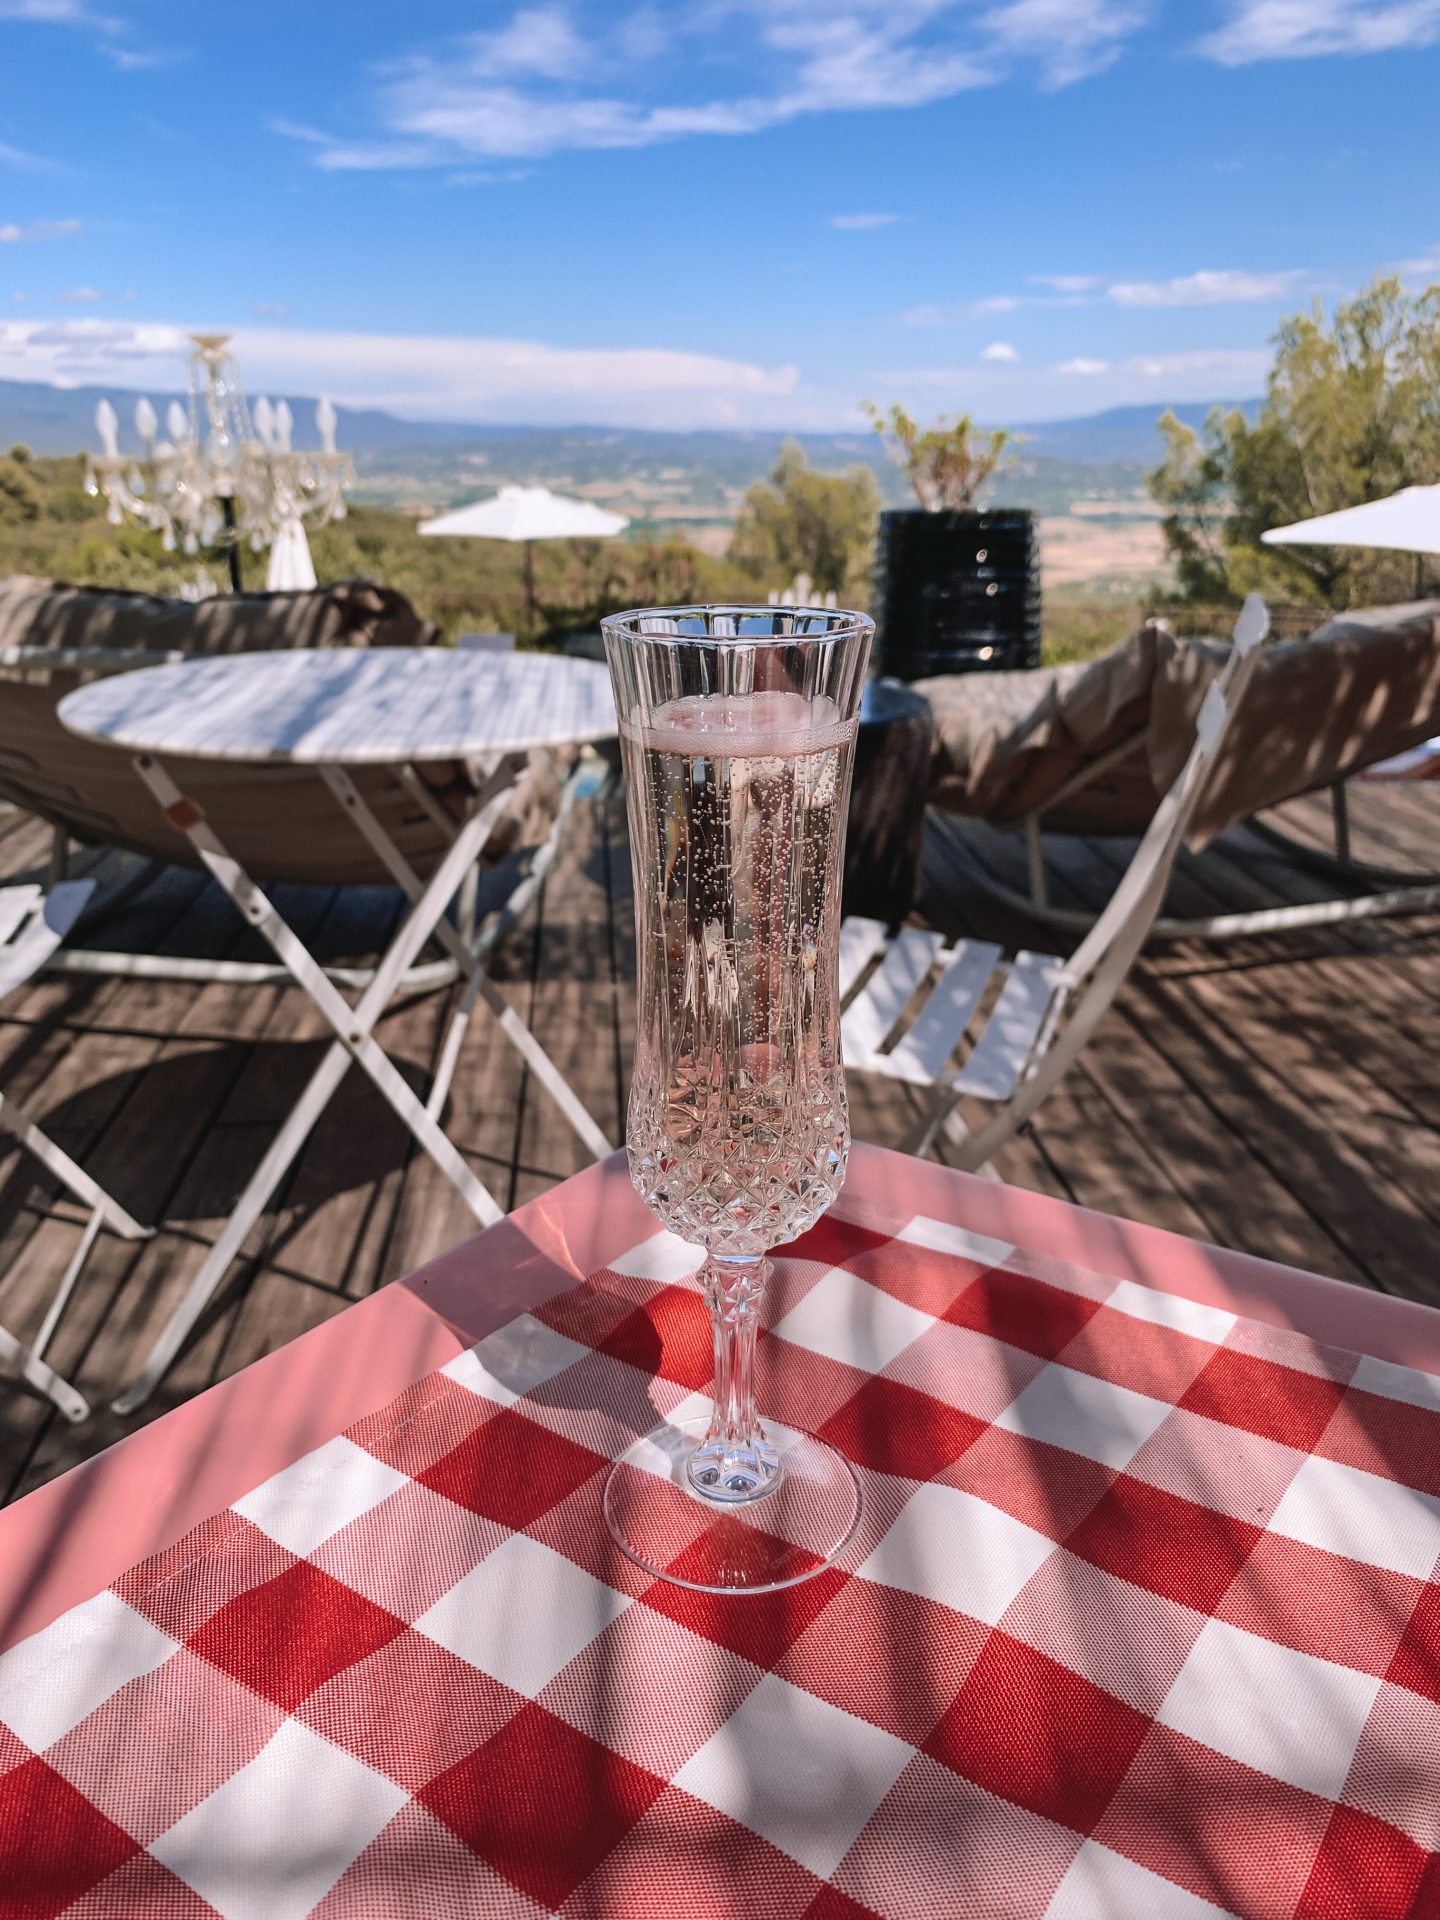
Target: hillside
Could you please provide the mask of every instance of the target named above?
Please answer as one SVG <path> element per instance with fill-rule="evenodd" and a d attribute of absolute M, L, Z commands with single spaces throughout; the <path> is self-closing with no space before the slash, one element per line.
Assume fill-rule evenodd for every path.
<path fill-rule="evenodd" d="M 683 527 L 712 547 L 720 544 L 747 486 L 772 466 L 782 436 L 749 432 L 666 432 L 600 428 L 517 428 L 407 421 L 383 412 L 340 407 L 338 438 L 355 455 L 359 501 L 417 510 L 436 510 L 510 482 L 538 483 L 584 495 L 627 513 L 644 531 Z M 1029 505 L 1044 515 L 1068 514 L 1076 501 L 1141 501 L 1145 468 L 1159 457 L 1158 405 L 1020 427 L 1023 443 L 1013 464 L 994 482 L 990 497 L 999 503 Z M 40 455 L 72 454 L 95 444 L 93 414 L 100 398 L 112 397 L 121 416 L 121 445 L 135 446 L 128 395 L 111 389 L 0 381 L 0 447 L 21 443 Z M 797 435 L 812 466 L 828 471 L 862 463 L 876 472 L 887 504 L 905 504 L 905 486 L 873 434 L 859 426 L 851 433 Z M 313 399 L 288 395 L 296 423 L 296 445 L 313 444 Z M 1205 408 L 1177 408 L 1182 418 L 1199 421 Z M 152 395 L 162 413 L 172 395 Z"/>
<path fill-rule="evenodd" d="M 365 457 L 402 451 L 406 456 L 475 454 L 506 461 L 528 459 L 539 468 L 558 460 L 589 458 L 601 452 L 619 467 L 663 465 L 667 457 L 680 467 L 708 469 L 719 482 L 744 483 L 764 468 L 780 435 L 741 431 L 661 432 L 628 429 L 504 427 L 475 423 L 406 420 L 377 409 L 357 409 L 337 406 L 340 443 Z M 131 418 L 136 393 L 114 385 L 65 387 L 0 379 L 0 447 L 22 442 L 38 455 L 64 455 L 95 445 L 94 412 L 99 400 L 109 397 L 119 413 L 122 449 L 136 447 Z M 1088 465 L 1148 465 L 1159 456 L 1156 422 L 1167 405 L 1162 399 L 1151 405 L 1114 408 L 1096 414 L 1016 426 L 1032 455 Z M 797 435 L 814 465 L 834 468 L 858 460 L 871 464 L 882 458 L 871 433 L 857 425 L 852 433 Z M 314 396 L 286 395 L 296 421 L 296 445 L 314 446 Z M 1182 404 L 1172 409 L 1184 422 L 1199 426 L 1210 407 Z M 162 416 L 170 400 L 183 394 L 150 392 Z M 1252 411 L 1258 401 L 1218 402 Z"/>

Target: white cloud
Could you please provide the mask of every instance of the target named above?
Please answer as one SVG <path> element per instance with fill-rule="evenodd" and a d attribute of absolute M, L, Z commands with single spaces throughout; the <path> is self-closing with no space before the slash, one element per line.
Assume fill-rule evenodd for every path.
<path fill-rule="evenodd" d="M 1037 422 L 1124 405 L 1153 406 L 1157 415 L 1164 405 L 1242 400 L 1262 391 L 1270 360 L 1266 347 L 1203 349 L 1112 360 L 1077 356 L 1060 364 L 998 365 L 982 361 L 962 366 L 892 367 L 868 372 L 861 390 L 893 397 L 917 411 L 967 412 L 986 423 Z"/>
<path fill-rule="evenodd" d="M 379 132 L 358 139 L 278 122 L 273 129 L 317 146 L 315 164 L 333 171 L 453 166 L 467 159 L 532 158 L 563 150 L 638 148 L 691 136 L 743 136 L 816 114 L 911 107 L 932 103 L 1030 71 L 1047 87 L 1067 85 L 1109 65 L 1146 16 L 1150 0 L 1005 0 L 975 12 L 976 0 L 848 0 L 724 0 L 699 8 L 667 0 L 582 37 L 563 10 L 548 5 L 522 8 L 500 27 L 422 49 L 392 67 L 380 87 L 371 120 Z M 723 33 L 721 52 L 754 76 L 751 91 L 696 101 L 682 98 L 675 84 L 674 59 L 683 59 L 686 74 L 702 74 Z"/>
<path fill-rule="evenodd" d="M 529 177 L 527 170 L 517 168 L 493 169 L 467 169 L 449 175 L 443 183 L 446 188 L 465 189 L 495 185 L 519 183 Z"/>
<path fill-rule="evenodd" d="M 1271 366 L 1271 353 L 1265 348 L 1179 350 L 1173 353 L 1135 356 L 1122 363 L 1123 370 L 1147 381 L 1179 382 L 1184 389 L 1176 398 L 1192 397 L 1190 387 L 1214 388 L 1222 398 L 1243 397 L 1260 389 Z"/>
<path fill-rule="evenodd" d="M 433 153 L 429 145 L 411 141 L 367 141 L 349 144 L 333 141 L 330 136 L 312 125 L 276 116 L 268 122 L 269 130 L 291 140 L 316 148 L 314 164 L 325 171 L 403 170 L 427 166 L 432 163 Z"/>
<path fill-rule="evenodd" d="M 60 293 L 56 297 L 59 301 L 71 304 L 92 304 L 99 301 L 101 294 L 99 290 L 90 285 L 83 285 Z"/>
<path fill-rule="evenodd" d="M 538 341 L 335 333 L 252 323 L 234 328 L 234 342 L 250 392 L 329 393 L 346 404 L 379 407 L 410 418 L 519 424 L 591 424 L 664 428 L 739 427 L 778 432 L 791 429 L 857 430 L 855 394 L 869 391 L 932 410 L 967 411 L 986 421 L 1037 421 L 1121 404 L 1165 404 L 1243 398 L 1261 391 L 1270 356 L 1265 348 L 1187 351 L 1115 361 L 1077 360 L 1059 367 L 978 360 L 969 366 L 865 369 L 838 388 L 810 385 L 793 366 L 769 367 L 674 349 L 557 347 Z M 0 319 L 0 377 L 165 392 L 182 384 L 187 329 L 176 325 L 75 315 L 62 320 Z"/>
<path fill-rule="evenodd" d="M 337 401 L 383 408 L 413 418 L 515 422 L 578 422 L 677 426 L 786 425 L 818 403 L 801 393 L 798 371 L 674 349 L 558 347 L 536 341 L 326 332 L 284 327 L 244 325 L 234 328 L 234 345 L 250 391 L 329 392 Z M 50 322 L 0 322 L 0 377 L 75 383 L 113 380 L 128 386 L 176 387 L 182 377 L 186 330 L 173 325 L 76 319 Z M 840 402 L 825 400 L 827 422 L 840 419 Z"/>
<path fill-rule="evenodd" d="M 267 124 L 271 131 L 293 140 L 324 147 L 331 145 L 330 136 L 312 125 L 283 117 L 272 117 Z"/>
<path fill-rule="evenodd" d="M 258 318 L 283 318 L 289 316 L 291 309 L 283 303 L 258 299 L 252 304 L 252 314 Z"/>
<path fill-rule="evenodd" d="M 575 33 L 562 9 L 539 7 L 518 10 L 507 26 L 496 31 L 471 33 L 463 40 L 472 73 L 491 76 L 534 75 L 550 79 L 565 79 L 584 72 L 590 58 L 589 48 Z"/>
<path fill-rule="evenodd" d="M 1110 0 L 1009 0 L 983 15 L 980 23 L 1006 51 L 1040 59 L 1043 85 L 1060 88 L 1103 71 L 1118 59 L 1125 41 L 1145 23 L 1149 7 Z"/>
<path fill-rule="evenodd" d="M 903 311 L 899 317 L 905 325 L 916 327 L 936 327 L 957 324 L 969 318 L 1009 314 L 1023 308 L 1074 308 L 1092 303 L 1081 289 L 1098 285 L 1098 280 L 1089 276 L 1049 276 L 1031 275 L 1032 282 L 1058 288 L 1051 294 L 1005 294 L 988 296 L 961 303 L 924 303 Z"/>
<path fill-rule="evenodd" d="M 895 224 L 900 216 L 894 213 L 852 213 L 832 215 L 828 223 L 831 228 L 841 231 L 866 231 L 879 229 Z"/>
<path fill-rule="evenodd" d="M 78 219 L 68 219 L 36 222 L 24 227 L 14 223 L 0 224 L 0 244 L 12 244 L 45 240 L 77 234 L 82 231 L 83 223 Z"/>
<path fill-rule="evenodd" d="M 1303 269 L 1268 272 L 1249 272 L 1237 270 L 1204 270 L 1162 281 L 1112 284 L 1107 290 L 1109 299 L 1119 305 L 1134 308 L 1179 308 L 1269 301 L 1289 297 L 1305 275 Z"/>
<path fill-rule="evenodd" d="M 326 172 L 406 170 L 428 167 L 434 163 L 433 149 L 420 142 L 379 141 L 329 145 L 317 156 L 315 164 Z"/>
<path fill-rule="evenodd" d="M 138 48 L 115 44 L 102 44 L 102 50 L 113 65 L 123 72 L 148 71 L 180 64 L 190 56 L 183 50 L 174 48 Z"/>
<path fill-rule="evenodd" d="M 904 324 L 915 327 L 932 327 L 953 325 L 975 316 L 1007 314 L 1026 304 L 1019 296 L 999 295 L 958 303 L 925 303 L 906 310 L 899 316 Z"/>
<path fill-rule="evenodd" d="M 96 50 L 121 71 L 136 71 L 171 65 L 187 56 L 174 49 L 147 49 L 125 44 L 124 36 L 129 32 L 128 22 L 121 18 L 96 11 L 83 0 L 0 0 L 0 24 L 6 21 L 83 30 L 93 37 Z"/>
<path fill-rule="evenodd" d="M 1016 348 L 1007 342 L 996 341 L 984 348 L 981 355 L 982 360 L 995 363 L 1017 363 L 1021 357 Z"/>
<path fill-rule="evenodd" d="M 0 140 L 0 165 L 17 172 L 32 174 L 57 174 L 70 171 L 59 163 Z"/>
<path fill-rule="evenodd" d="M 124 23 L 111 17 L 97 14 L 82 0 L 0 0 L 0 21 L 19 21 L 28 23 L 98 29 L 109 32 L 119 30 Z"/>
<path fill-rule="evenodd" d="M 1289 298 L 1306 278 L 1305 269 L 1266 272 L 1206 269 L 1164 280 L 1113 283 L 1105 289 L 1105 299 L 1122 307 L 1141 309 L 1185 308 L 1261 302 Z M 1099 275 L 1035 275 L 1028 276 L 1033 284 L 1053 289 L 1047 294 L 1001 294 L 959 303 L 924 303 L 905 310 L 898 316 L 903 324 L 919 329 L 954 326 L 975 317 L 1008 314 L 1022 308 L 1060 309 L 1093 306 L 1099 298 Z M 1406 262 L 1401 270 L 1412 274 L 1429 268 L 1429 261 Z M 1440 268 L 1439 251 L 1432 264 Z"/>
<path fill-rule="evenodd" d="M 1428 47 L 1440 40 L 1440 0 L 1237 0 L 1223 26 L 1197 43 L 1199 53 L 1224 65 L 1239 66 L 1259 61 L 1384 52 Z"/>

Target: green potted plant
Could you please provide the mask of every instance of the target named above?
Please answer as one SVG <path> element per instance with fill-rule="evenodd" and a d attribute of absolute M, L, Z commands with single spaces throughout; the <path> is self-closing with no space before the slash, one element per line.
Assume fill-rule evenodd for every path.
<path fill-rule="evenodd" d="M 943 416 L 925 430 L 898 404 L 885 413 L 868 402 L 864 410 L 912 487 L 919 508 L 882 511 L 878 524 L 874 601 L 880 662 L 885 673 L 907 680 L 956 671 L 1034 666 L 1040 658 L 1040 588 L 1033 514 L 1029 510 L 976 506 L 983 487 L 1003 465 L 1016 436 L 1005 430 L 983 431 L 966 414 L 952 421 Z"/>

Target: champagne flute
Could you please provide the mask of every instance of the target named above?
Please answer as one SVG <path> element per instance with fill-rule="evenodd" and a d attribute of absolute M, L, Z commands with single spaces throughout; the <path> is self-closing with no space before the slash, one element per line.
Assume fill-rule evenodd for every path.
<path fill-rule="evenodd" d="M 628 612 L 602 621 L 624 761 L 636 909 L 638 1030 L 626 1145 L 637 1192 L 675 1234 L 706 1251 L 701 1280 L 712 1322 L 716 1368 L 709 1418 L 663 1424 L 620 1457 L 605 1489 L 610 1531 L 630 1557 L 662 1577 L 709 1591 L 767 1591 L 811 1576 L 839 1553 L 859 1520 L 859 1486 L 846 1460 L 809 1434 L 761 1426 L 755 1406 L 754 1362 L 759 1318 L 771 1273 L 768 1252 L 808 1230 L 835 1198 L 845 1177 L 850 1138 L 839 1039 L 838 944 L 845 828 L 858 713 L 874 624 L 864 615 L 809 608 L 695 607 Z"/>

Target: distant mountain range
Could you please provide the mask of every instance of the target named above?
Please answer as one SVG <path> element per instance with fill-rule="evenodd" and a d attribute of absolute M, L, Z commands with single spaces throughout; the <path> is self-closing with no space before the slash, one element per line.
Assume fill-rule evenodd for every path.
<path fill-rule="evenodd" d="M 1253 420 L 1263 404 L 1259 398 L 1170 405 L 1159 403 L 1111 408 L 1096 414 L 1020 427 L 1019 431 L 1026 436 L 1026 452 L 1084 463 L 1142 463 L 1149 467 L 1159 459 L 1162 450 L 1157 423 L 1168 409 L 1184 424 L 1198 429 L 1216 406 L 1228 412 L 1237 408 Z"/>
<path fill-rule="evenodd" d="M 538 479 L 555 470 L 601 464 L 647 470 L 667 456 L 679 466 L 709 468 L 722 483 L 752 478 L 767 467 L 782 434 L 724 431 L 673 433 L 593 427 L 536 428 L 408 421 L 382 411 L 337 407 L 339 444 L 355 453 L 363 471 L 413 465 L 394 456 L 433 456 L 413 463 L 418 471 L 473 452 L 477 466 L 532 467 Z M 0 449 L 22 441 L 36 454 L 68 454 L 97 446 L 93 416 L 99 399 L 110 397 L 121 416 L 121 448 L 137 446 L 124 391 L 113 387 L 59 388 L 42 383 L 0 380 Z M 1023 458 L 1101 466 L 1151 465 L 1161 453 L 1156 423 L 1166 405 L 1116 407 L 1093 415 L 1020 426 L 1026 440 Z M 859 461 L 876 465 L 882 457 L 874 437 L 860 430 L 839 434 L 796 434 L 814 466 L 833 468 Z M 286 396 L 296 419 L 296 446 L 315 446 L 314 398 Z M 1178 405 L 1172 409 L 1181 420 L 1198 427 L 1210 409 L 1208 405 Z M 162 419 L 172 395 L 151 393 Z M 1258 400 L 1224 402 L 1253 413 Z"/>

